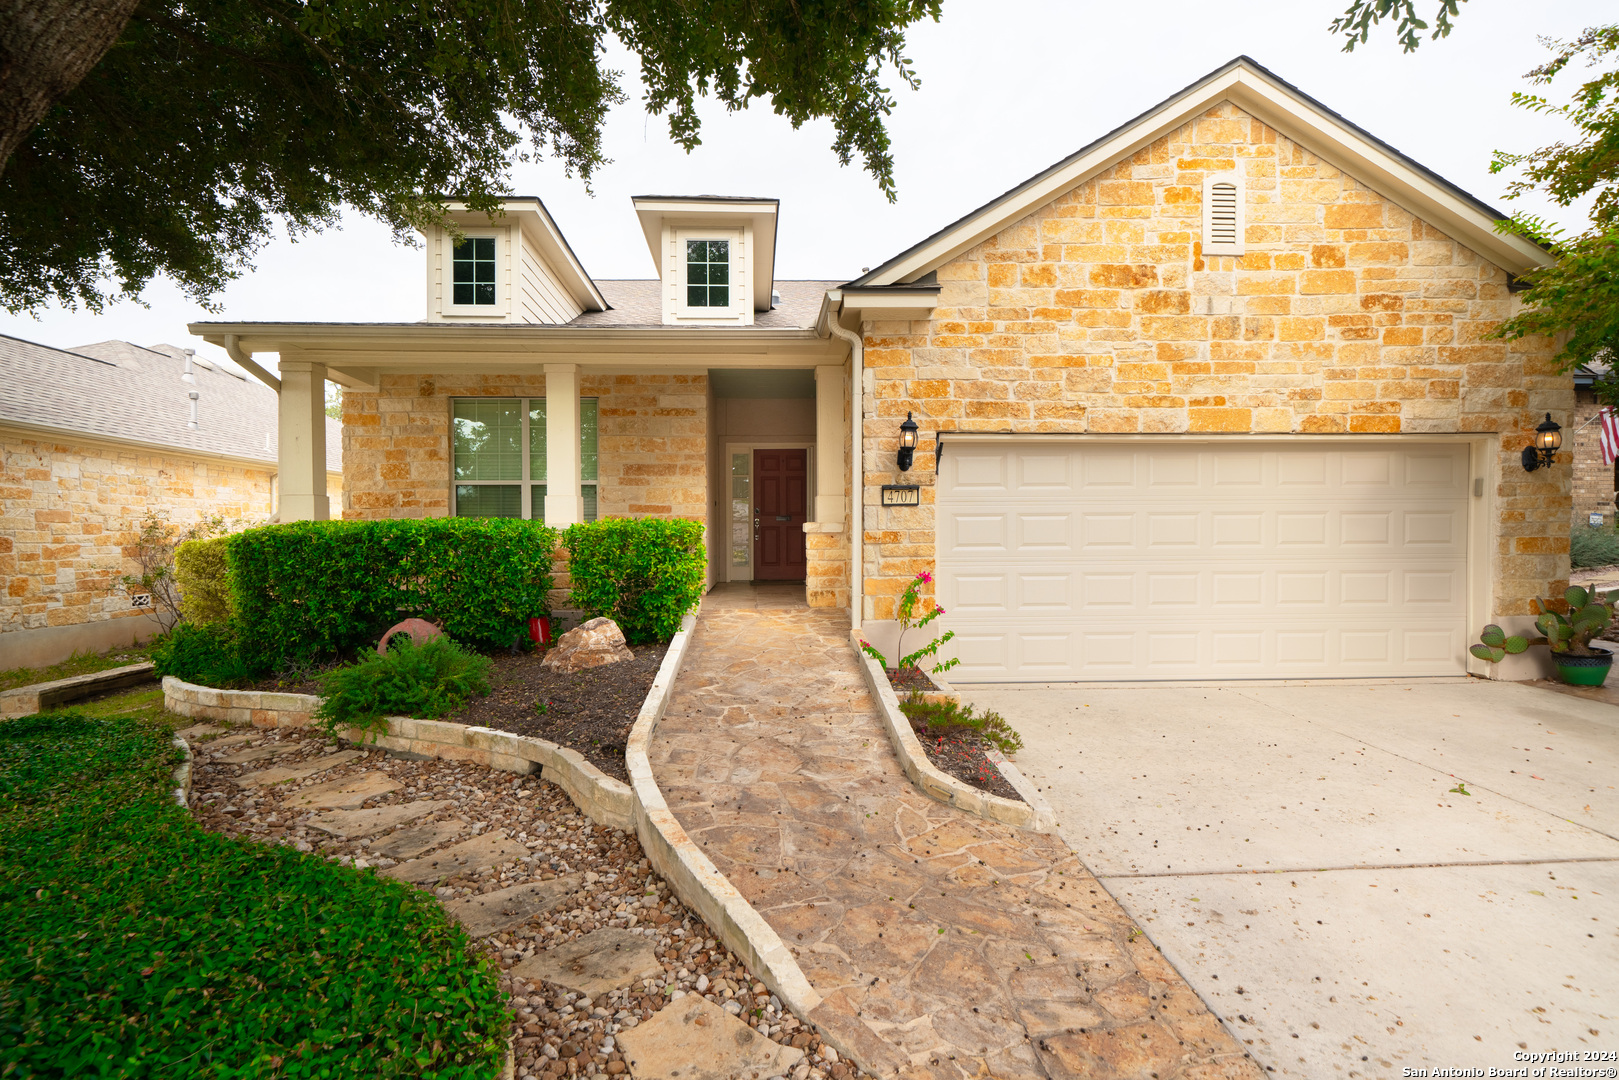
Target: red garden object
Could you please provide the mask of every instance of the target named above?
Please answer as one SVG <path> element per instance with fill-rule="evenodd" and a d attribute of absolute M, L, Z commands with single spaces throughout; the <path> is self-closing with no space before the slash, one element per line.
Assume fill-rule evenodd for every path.
<path fill-rule="evenodd" d="M 529 637 L 543 651 L 548 648 L 550 640 L 550 617 L 537 617 L 528 619 Z"/>

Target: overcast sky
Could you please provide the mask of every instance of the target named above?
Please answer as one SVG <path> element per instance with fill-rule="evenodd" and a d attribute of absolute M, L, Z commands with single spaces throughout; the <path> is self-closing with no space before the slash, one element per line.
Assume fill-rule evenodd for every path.
<path fill-rule="evenodd" d="M 1510 106 L 1511 91 L 1529 89 L 1521 76 L 1546 58 L 1538 36 L 1565 38 L 1613 16 L 1613 6 L 1586 0 L 1470 0 L 1450 37 L 1403 55 L 1386 31 L 1348 55 L 1326 26 L 1348 0 L 1098 2 L 1094 0 L 945 0 L 942 20 L 912 28 L 908 52 L 923 83 L 918 91 L 896 88 L 897 107 L 890 119 L 899 201 L 889 205 L 858 161 L 843 169 L 830 151 L 831 126 L 816 122 L 797 131 L 763 105 L 733 116 L 714 106 L 704 111 L 703 145 L 688 156 L 669 141 L 666 120 L 644 113 L 632 55 L 616 51 L 607 63 L 624 71 L 631 100 L 609 114 L 604 141 L 611 162 L 593 179 L 594 194 L 546 162 L 516 168 L 513 192 L 542 197 L 590 274 L 601 278 L 654 276 L 655 269 L 629 201 L 634 194 L 721 194 L 780 198 L 777 278 L 852 278 L 1243 53 L 1462 188 L 1498 205 L 1507 180 L 1488 173 L 1492 149 L 1527 150 L 1569 136 L 1566 124 Z M 293 243 L 281 238 L 258 252 L 253 268 L 221 295 L 222 312 L 207 314 L 163 279 L 148 288 L 145 307 L 119 302 L 100 316 L 52 308 L 34 317 L 0 315 L 0 332 L 64 348 L 112 338 L 196 346 L 204 356 L 223 353 L 189 336 L 185 327 L 192 320 L 407 321 L 423 318 L 422 251 L 393 244 L 384 226 L 351 214 L 340 228 Z M 1584 217 L 1525 198 L 1516 204 L 1579 229 Z M 1583 68 L 1561 76 L 1548 95 L 1561 102 L 1578 83 Z M 1438 0 L 1417 0 L 1425 17 Z"/>

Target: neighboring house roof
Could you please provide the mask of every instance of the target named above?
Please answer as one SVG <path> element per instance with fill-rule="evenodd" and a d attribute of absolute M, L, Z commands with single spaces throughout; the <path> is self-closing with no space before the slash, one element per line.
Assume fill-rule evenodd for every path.
<path fill-rule="evenodd" d="M 656 279 L 638 280 L 597 280 L 596 284 L 611 306 L 609 310 L 583 313 L 565 325 L 572 327 L 599 327 L 714 330 L 727 328 L 710 325 L 679 327 L 665 326 L 662 321 L 661 282 Z M 768 311 L 756 312 L 751 327 L 736 327 L 739 331 L 753 328 L 802 329 L 815 326 L 827 290 L 837 288 L 840 283 L 835 280 L 777 280 L 774 285 L 781 301 Z"/>
<path fill-rule="evenodd" d="M 264 462 L 273 467 L 277 459 L 277 394 L 261 383 L 198 358 L 194 365 L 199 402 L 199 428 L 190 430 L 189 387 L 182 381 L 184 350 L 168 344 L 144 348 L 124 341 L 109 341 L 63 350 L 0 334 L 0 421 L 94 436 L 101 439 Z M 328 471 L 341 471 L 341 423 L 327 418 Z"/>
<path fill-rule="evenodd" d="M 887 286 L 914 282 L 970 248 L 1219 104 L 1228 100 L 1514 275 L 1551 261 L 1550 254 L 1521 237 L 1498 234 L 1493 225 L 1507 216 L 1380 140 L 1246 56 L 1238 57 L 1193 84 L 849 283 L 851 287 Z"/>

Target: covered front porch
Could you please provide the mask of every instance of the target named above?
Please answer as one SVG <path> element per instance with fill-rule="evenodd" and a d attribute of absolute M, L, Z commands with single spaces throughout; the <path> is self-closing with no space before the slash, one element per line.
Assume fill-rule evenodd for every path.
<path fill-rule="evenodd" d="M 810 330 L 570 332 L 551 327 L 413 324 L 408 326 L 278 327 L 244 326 L 216 335 L 234 358 L 279 392 L 280 521 L 329 517 L 325 471 L 324 390 L 327 379 L 343 387 L 344 519 L 480 516 L 526 517 L 559 527 L 609 516 L 690 518 L 706 524 L 709 581 L 793 581 L 812 606 L 849 608 L 849 363 L 846 343 Z M 256 361 L 254 354 L 275 351 L 281 356 L 279 378 Z"/>

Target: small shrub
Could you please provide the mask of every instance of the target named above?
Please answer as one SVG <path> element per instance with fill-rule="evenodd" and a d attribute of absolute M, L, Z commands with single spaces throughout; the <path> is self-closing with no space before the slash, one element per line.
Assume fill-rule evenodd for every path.
<path fill-rule="evenodd" d="M 175 580 L 180 594 L 179 612 L 186 621 L 196 624 L 221 624 L 229 621 L 231 613 L 226 555 L 230 537 L 217 537 L 210 539 L 192 539 L 180 544 L 174 554 Z"/>
<path fill-rule="evenodd" d="M 387 654 L 368 653 L 360 662 L 330 672 L 320 678 L 325 699 L 315 715 L 331 734 L 350 727 L 380 732 L 382 718 L 392 714 L 426 719 L 442 716 L 464 704 L 471 696 L 487 694 L 493 661 L 460 647 L 446 637 L 433 638 L 420 645 L 402 635 L 392 640 Z"/>
<path fill-rule="evenodd" d="M 167 726 L 123 718 L 95 719 L 70 711 L 0 723 L 0 917 L 7 943 L 0 953 L 0 1072 L 15 1080 L 55 1078 L 323 1077 L 329 1080 L 484 1080 L 497 1074 L 509 1035 L 495 969 L 429 895 L 398 881 L 344 867 L 290 848 L 207 833 L 172 796 L 178 754 Z"/>
<path fill-rule="evenodd" d="M 231 688 L 251 680 L 263 669 L 249 661 L 243 652 L 237 635 L 229 624 L 201 624 L 182 622 L 151 646 L 150 654 L 158 677 L 172 675 L 186 682 L 217 688 Z"/>
<path fill-rule="evenodd" d="M 277 669 L 294 661 L 349 655 L 374 643 L 392 625 L 412 615 L 440 624 L 451 637 L 480 649 L 508 648 L 531 617 L 546 615 L 558 532 L 532 520 L 440 518 L 415 520 L 297 522 L 254 529 L 234 536 L 228 545 L 231 604 L 246 649 Z"/>
<path fill-rule="evenodd" d="M 700 601 L 706 582 L 706 551 L 703 546 L 703 524 L 689 519 L 611 518 L 567 527 L 562 540 L 568 554 L 572 604 L 590 615 L 612 618 L 632 645 L 668 641 L 679 629 L 682 618 Z"/>
<path fill-rule="evenodd" d="M 133 535 L 133 543 L 124 549 L 137 565 L 138 573 L 120 575 L 113 590 L 130 594 L 143 593 L 150 595 L 152 603 L 145 613 L 167 631 L 182 618 L 181 595 L 175 564 L 177 547 L 185 542 L 212 537 L 228 531 L 236 524 L 217 514 L 206 516 L 184 528 L 171 522 L 169 510 L 148 509 L 139 522 L 124 522 L 124 529 Z"/>
<path fill-rule="evenodd" d="M 1619 564 L 1619 529 L 1599 526 L 1576 525 L 1571 533 L 1571 565 L 1576 568 L 1584 568 Z"/>
<path fill-rule="evenodd" d="M 951 701 L 926 702 L 921 693 L 913 691 L 901 704 L 901 709 L 919 734 L 956 732 L 967 730 L 974 732 L 1005 754 L 1013 755 L 1024 746 L 1021 738 L 1002 716 L 990 710 L 978 715 L 971 704 L 963 706 Z"/>

